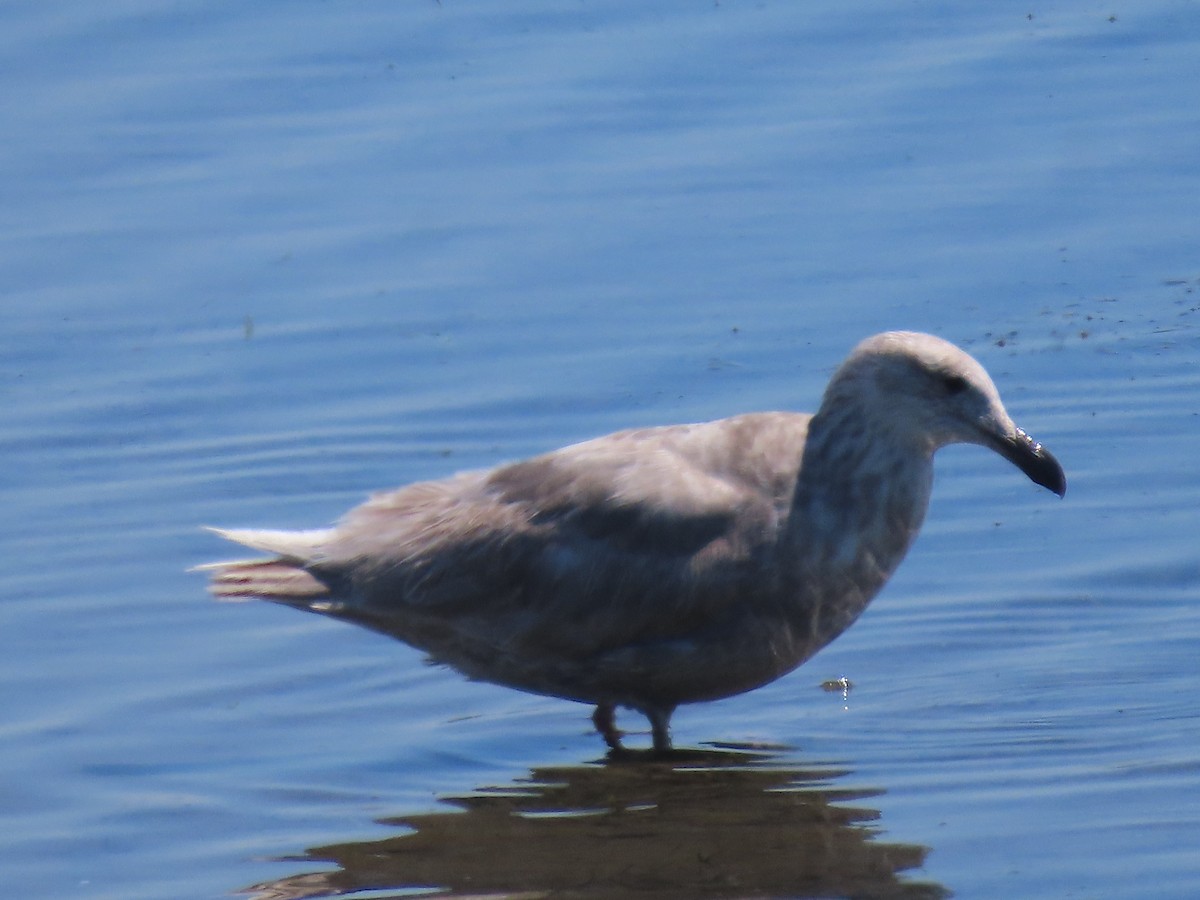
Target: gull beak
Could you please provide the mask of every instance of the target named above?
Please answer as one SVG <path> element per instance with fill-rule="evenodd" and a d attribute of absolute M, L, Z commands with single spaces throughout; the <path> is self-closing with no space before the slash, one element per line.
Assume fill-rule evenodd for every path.
<path fill-rule="evenodd" d="M 989 434 L 988 444 L 1022 471 L 1036 484 L 1046 488 L 1061 497 L 1065 496 L 1066 484 L 1065 473 L 1056 458 L 1039 443 L 1019 428 L 1014 428 L 1013 433 L 1004 435 Z"/>

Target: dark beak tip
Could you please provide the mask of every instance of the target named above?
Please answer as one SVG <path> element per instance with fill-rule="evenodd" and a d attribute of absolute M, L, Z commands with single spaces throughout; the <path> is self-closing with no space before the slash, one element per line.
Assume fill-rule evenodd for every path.
<path fill-rule="evenodd" d="M 1015 438 L 1009 438 L 1001 440 L 998 448 L 1009 460 L 1024 472 L 1031 481 L 1063 498 L 1066 492 L 1066 479 L 1065 472 L 1055 456 L 1021 429 L 1017 429 Z"/>
<path fill-rule="evenodd" d="M 1065 476 L 1054 485 L 1048 485 L 1047 487 L 1060 498 L 1065 498 L 1066 490 L 1066 485 Z"/>
<path fill-rule="evenodd" d="M 1034 455 L 1035 463 L 1027 473 L 1034 482 L 1056 494 L 1060 498 L 1064 498 L 1067 486 L 1065 473 L 1057 459 L 1048 451 L 1038 445 Z"/>

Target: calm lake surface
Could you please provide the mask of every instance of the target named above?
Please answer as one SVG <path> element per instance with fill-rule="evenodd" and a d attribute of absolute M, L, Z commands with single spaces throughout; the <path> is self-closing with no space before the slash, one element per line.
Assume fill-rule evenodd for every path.
<path fill-rule="evenodd" d="M 222 3 L 70 0 L 0 8 L 0 454 L 0 883 L 11 898 L 399 897 L 403 896 L 1177 898 L 1200 896 L 1200 10 L 1196 2 L 997 4 L 580 2 Z M 1059 455 L 1070 483 L 1062 502 L 978 447 L 944 451 L 926 528 L 900 571 L 855 627 L 797 672 L 755 693 L 678 712 L 675 742 L 694 751 L 675 763 L 607 763 L 583 706 L 471 683 L 384 637 L 266 604 L 216 605 L 189 567 L 230 553 L 199 525 L 320 527 L 374 490 L 518 458 L 625 426 L 706 419 L 754 409 L 814 409 L 830 371 L 861 337 L 890 327 L 933 331 L 970 349 L 993 374 L 1016 421 Z M 845 676 L 848 693 L 820 687 Z"/>

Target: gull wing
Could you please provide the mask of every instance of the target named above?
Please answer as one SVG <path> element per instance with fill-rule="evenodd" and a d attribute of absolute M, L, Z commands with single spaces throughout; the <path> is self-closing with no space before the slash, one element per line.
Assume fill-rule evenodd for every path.
<path fill-rule="evenodd" d="M 378 495 L 348 514 L 337 527 L 314 571 L 346 586 L 350 604 L 375 617 L 421 615 L 455 618 L 457 627 L 472 619 L 531 632 L 550 627 L 581 642 L 606 644 L 637 634 L 643 639 L 688 632 L 716 619 L 766 565 L 791 499 L 809 417 L 782 413 L 761 413 L 707 423 L 621 432 L 483 473 L 470 473 Z"/>

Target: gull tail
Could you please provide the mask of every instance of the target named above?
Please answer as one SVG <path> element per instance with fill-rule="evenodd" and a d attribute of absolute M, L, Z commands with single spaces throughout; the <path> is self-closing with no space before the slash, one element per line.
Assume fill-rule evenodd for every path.
<path fill-rule="evenodd" d="M 196 567 L 193 571 L 204 571 L 210 574 L 209 592 L 221 600 L 264 599 L 293 605 L 306 606 L 331 596 L 330 587 L 306 568 L 321 558 L 320 549 L 330 535 L 329 530 L 297 531 L 238 530 L 210 528 L 213 533 L 232 541 L 259 550 L 276 554 L 275 558 L 241 560 L 213 563 Z"/>

